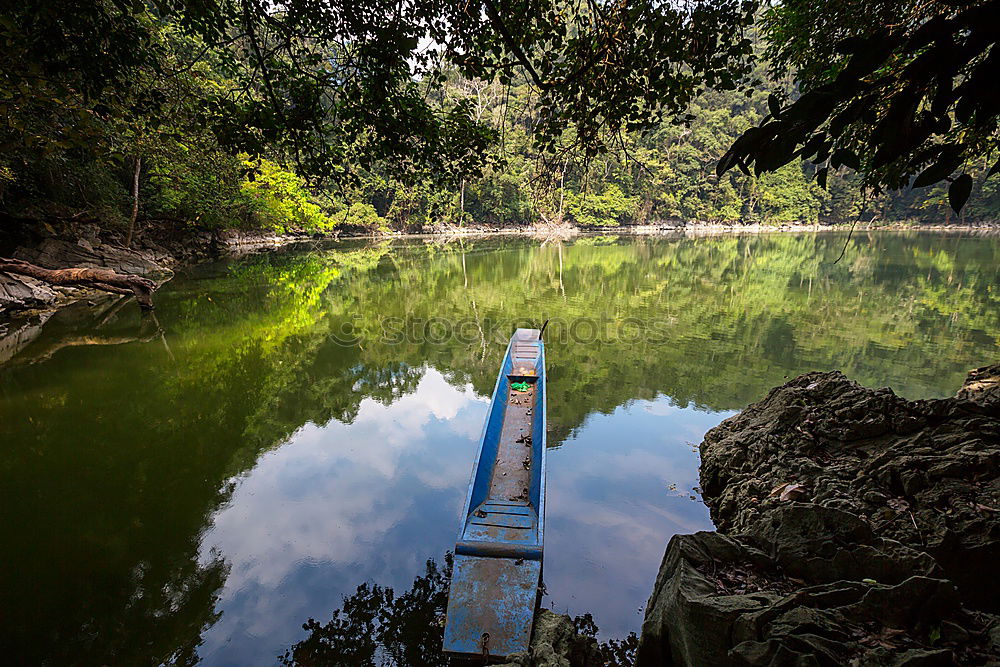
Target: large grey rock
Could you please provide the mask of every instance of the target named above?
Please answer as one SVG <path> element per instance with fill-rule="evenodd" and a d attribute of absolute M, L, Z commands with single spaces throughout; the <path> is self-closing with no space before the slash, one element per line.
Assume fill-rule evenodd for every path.
<path fill-rule="evenodd" d="M 939 572 L 939 566 L 929 554 L 892 540 L 876 536 L 869 525 L 854 515 L 838 509 L 807 503 L 793 503 L 777 506 L 765 514 L 749 529 L 749 533 L 788 575 L 816 582 L 828 582 L 849 579 L 872 579 L 885 583 L 897 583 L 915 575 L 931 575 Z"/>
<path fill-rule="evenodd" d="M 1000 664 L 1000 623 L 992 613 L 1000 604 L 1000 584 L 994 574 L 1000 546 L 1000 365 L 975 370 L 954 399 L 908 402 L 887 389 L 867 390 L 837 373 L 809 373 L 771 391 L 767 397 L 708 433 L 702 445 L 702 490 L 720 532 L 675 536 L 669 543 L 646 613 L 638 655 L 640 665 L 877 665 Z"/>
<path fill-rule="evenodd" d="M 55 302 L 59 296 L 58 292 L 47 284 L 29 277 L 0 272 L 0 315 L 6 310 L 18 310 L 36 308 L 42 308 Z"/>
<path fill-rule="evenodd" d="M 691 535 L 676 535 L 669 542 L 645 615 L 638 654 L 639 665 L 737 665 L 728 655 L 734 644 L 734 630 L 740 617 L 771 607 L 781 597 L 778 593 L 761 590 L 746 594 L 723 594 L 711 573 L 717 571 L 718 564 L 752 563 L 754 556 L 747 547 L 728 537 L 713 532 L 701 532 Z"/>
<path fill-rule="evenodd" d="M 146 252 L 105 243 L 94 246 L 93 242 L 83 239 L 74 240 L 52 237 L 44 240 L 36 246 L 19 248 L 15 253 L 15 257 L 47 268 L 86 267 L 92 268 L 101 267 L 113 269 L 117 272 L 140 275 L 154 279 L 169 276 L 171 271 Z"/>
<path fill-rule="evenodd" d="M 893 585 L 871 581 L 840 581 L 811 585 L 787 576 L 779 565 L 745 542 L 715 533 L 705 532 L 671 538 L 645 617 L 638 654 L 639 666 L 672 666 L 875 665 L 953 664 L 956 655 L 965 658 L 959 664 L 987 664 L 1000 658 L 997 646 L 991 646 L 988 634 L 998 618 L 962 609 L 954 583 L 940 578 L 913 576 Z M 732 590 L 733 573 L 741 573 L 747 590 Z M 949 625 L 957 630 L 948 635 L 941 630 Z M 944 663 L 920 661 L 948 659 Z"/>
<path fill-rule="evenodd" d="M 782 496 L 783 485 L 796 485 L 793 498 L 853 516 L 842 524 L 932 555 L 946 576 L 959 584 L 969 604 L 991 611 L 1000 611 L 1000 578 L 980 576 L 1000 559 L 1000 371 L 1000 365 L 974 370 L 956 398 L 908 402 L 888 389 L 869 390 L 849 380 L 839 372 L 805 374 L 771 391 L 767 397 L 707 433 L 702 444 L 701 485 L 719 531 L 730 533 L 753 533 L 774 520 L 765 517 L 789 504 Z M 851 533 L 839 537 L 852 540 Z"/>

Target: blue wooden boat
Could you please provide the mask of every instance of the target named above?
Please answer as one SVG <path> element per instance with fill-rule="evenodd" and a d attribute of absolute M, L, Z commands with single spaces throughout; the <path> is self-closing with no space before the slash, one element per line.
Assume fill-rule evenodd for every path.
<path fill-rule="evenodd" d="M 512 336 L 497 380 L 474 467 L 456 544 L 443 645 L 445 652 L 479 658 L 497 658 L 528 649 L 537 602 L 542 570 L 545 482 L 546 415 L 545 358 L 540 329 L 518 329 Z"/>

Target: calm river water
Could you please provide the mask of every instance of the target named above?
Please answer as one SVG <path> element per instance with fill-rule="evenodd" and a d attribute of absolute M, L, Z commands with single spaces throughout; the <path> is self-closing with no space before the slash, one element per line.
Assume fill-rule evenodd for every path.
<path fill-rule="evenodd" d="M 64 310 L 0 369 L 0 572 L 0 651 L 15 663 L 267 665 L 312 634 L 350 643 L 371 630 L 355 605 L 340 625 L 302 627 L 312 617 L 322 625 L 365 582 L 406 592 L 431 558 L 440 566 L 453 543 L 490 391 L 513 326 L 551 320 L 547 334 L 550 421 L 544 605 L 563 613 L 592 613 L 604 639 L 636 632 L 668 537 L 713 527 L 698 494 L 698 447 L 704 432 L 796 373 L 837 368 L 863 383 L 915 398 L 954 394 L 967 370 L 1000 357 L 1000 240 L 965 236 L 859 233 L 846 246 L 844 234 L 735 236 L 698 239 L 585 237 L 562 243 L 511 238 L 455 241 L 404 241 L 301 248 L 200 267 L 175 278 L 158 293 L 155 319 L 109 301 Z M 433 635 L 438 620 L 416 592 L 403 600 L 425 616 L 414 624 Z M 383 589 L 369 586 L 351 600 L 370 599 Z"/>

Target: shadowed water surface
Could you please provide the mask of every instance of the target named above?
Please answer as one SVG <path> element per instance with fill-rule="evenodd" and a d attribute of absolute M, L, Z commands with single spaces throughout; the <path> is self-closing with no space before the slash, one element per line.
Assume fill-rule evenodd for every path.
<path fill-rule="evenodd" d="M 158 293 L 155 319 L 109 302 L 67 309 L 5 348 L 11 357 L 0 370 L 0 569 L 0 647 L 21 663 L 267 665 L 309 634 L 301 626 L 309 617 L 324 622 L 363 581 L 403 589 L 452 546 L 487 403 L 508 336 L 515 325 L 551 320 L 547 334 L 550 421 L 544 604 L 560 612 L 592 613 L 605 638 L 637 630 L 665 544 L 672 534 L 712 528 L 697 491 L 697 445 L 707 430 L 796 373 L 837 368 L 869 386 L 888 385 L 909 398 L 954 394 L 968 369 L 997 360 L 1000 328 L 1000 242 L 991 238 L 909 234 L 855 235 L 838 264 L 845 235 L 781 235 L 698 239 L 586 237 L 560 244 L 517 239 L 359 244 L 301 248 L 201 267 L 171 281 Z"/>

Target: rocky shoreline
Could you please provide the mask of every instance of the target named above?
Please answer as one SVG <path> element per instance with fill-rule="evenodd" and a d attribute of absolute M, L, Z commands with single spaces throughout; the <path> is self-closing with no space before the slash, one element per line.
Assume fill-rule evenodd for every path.
<path fill-rule="evenodd" d="M 125 247 L 122 232 L 104 230 L 94 223 L 70 223 L 57 230 L 47 226 L 9 228 L 0 239 L 0 254 L 50 269 L 73 267 L 110 269 L 118 273 L 142 276 L 160 285 L 170 279 L 178 266 L 191 265 L 224 255 L 266 250 L 313 237 L 301 234 L 278 235 L 261 233 L 178 230 L 170 227 L 152 227 L 137 235 L 131 247 Z M 52 285 L 22 275 L 0 272 L 0 319 L 15 313 L 38 315 L 77 301 L 96 298 L 103 293 L 95 289 Z"/>
<path fill-rule="evenodd" d="M 718 531 L 675 536 L 669 544 L 646 611 L 638 656 L 639 665 L 1000 665 L 1000 580 L 994 572 L 1000 553 L 1000 364 L 975 370 L 953 399 L 907 401 L 887 389 L 866 389 L 837 372 L 805 374 L 770 392 L 767 397 L 708 432 L 701 446 L 701 485 Z"/>

